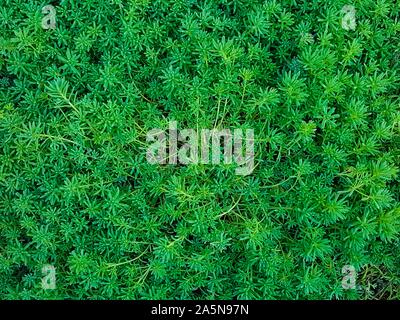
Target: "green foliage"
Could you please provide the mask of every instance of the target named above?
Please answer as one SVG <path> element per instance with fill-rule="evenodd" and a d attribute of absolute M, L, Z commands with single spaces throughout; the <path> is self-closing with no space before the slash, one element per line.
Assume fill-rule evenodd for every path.
<path fill-rule="evenodd" d="M 393 0 L 365 0 L 266 1 L 119 0 L 51 1 L 57 11 L 55 31 L 41 28 L 43 1 L 0 0 L 0 299 L 346 299 L 400 299 L 400 190 L 398 177 L 400 136 L 400 2 Z M 154 128 L 166 128 L 169 119 L 178 121 L 179 128 L 254 128 L 256 140 L 255 170 L 250 176 L 237 176 L 231 166 L 191 165 L 152 165 L 146 162 L 146 132 Z M 341 27 L 341 8 L 347 4 L 355 5 L 357 29 L 347 31 Z M 343 265 L 354 265 L 358 273 L 356 289 L 344 290 L 341 285 Z M 56 290 L 41 289 L 42 266 L 49 264 L 56 266 Z"/>

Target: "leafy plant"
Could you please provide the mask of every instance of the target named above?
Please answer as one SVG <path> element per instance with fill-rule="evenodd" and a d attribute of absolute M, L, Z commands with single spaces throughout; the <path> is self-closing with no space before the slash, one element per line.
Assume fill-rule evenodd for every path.
<path fill-rule="evenodd" d="M 364 1 L 321 0 L 315 1 L 238 0 L 197 2 L 180 0 L 74 1 L 0 0 L 0 298 L 5 299 L 384 299 L 400 299 L 400 192 L 398 171 L 400 155 L 400 73 L 399 2 L 394 0 Z M 250 176 L 237 176 L 232 165 L 153 165 L 146 162 L 146 133 L 153 128 L 166 128 L 169 120 L 177 120 L 179 128 L 252 128 L 255 132 L 255 169 Z M 355 267 L 358 276 L 355 289 L 343 290 L 341 269 L 347 264 Z M 51 264 L 56 268 L 56 290 L 43 290 L 41 267 Z M 56 8 L 56 30 L 41 28 L 42 6 L 49 4 Z M 345 30 L 341 25 L 343 5 L 355 5 L 356 30 Z"/>

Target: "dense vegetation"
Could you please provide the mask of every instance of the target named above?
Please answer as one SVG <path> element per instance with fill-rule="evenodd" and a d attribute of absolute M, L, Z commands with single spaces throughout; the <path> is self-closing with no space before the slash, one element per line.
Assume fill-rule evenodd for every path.
<path fill-rule="evenodd" d="M 400 154 L 400 2 L 396 0 L 208 0 L 76 0 L 50 1 L 0 0 L 0 299 L 400 299 L 400 192 L 398 171 Z M 146 132 L 153 128 L 166 128 L 169 120 L 177 120 L 179 128 L 251 128 L 255 131 L 256 167 L 250 176 L 235 176 L 235 165 L 153 165 L 146 162 Z M 56 269 L 56 290 L 42 289 L 42 266 L 53 265 Z M 342 267 L 352 264 L 357 272 L 356 289 L 342 289 Z M 42 29 L 42 7 L 51 4 L 56 8 L 56 29 Z M 355 6 L 355 30 L 342 28 L 343 5 Z"/>

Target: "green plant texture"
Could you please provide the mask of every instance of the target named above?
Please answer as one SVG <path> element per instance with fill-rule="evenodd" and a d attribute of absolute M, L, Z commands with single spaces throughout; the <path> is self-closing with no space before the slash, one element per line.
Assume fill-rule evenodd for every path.
<path fill-rule="evenodd" d="M 27 1 L 23 0 L 0 0 L 0 299 L 251 299 L 400 299 L 400 189 L 399 185 L 400 141 L 400 1 L 394 0 L 98 0 Z M 199 164 L 158 165 L 146 162 L 146 133 L 153 128 L 166 128 L 171 120 L 177 121 L 179 128 L 206 128 L 255 129 L 255 169 L 249 176 L 236 175 L 234 164 L 209 165 Z M 43 289 L 42 267 L 49 264 L 56 268 L 56 289 Z M 342 288 L 342 267 L 354 265 L 357 275 L 355 289 Z M 42 28 L 43 6 L 53 5 L 56 10 L 56 29 Z M 342 26 L 344 5 L 355 6 L 355 28 L 348 30 Z"/>

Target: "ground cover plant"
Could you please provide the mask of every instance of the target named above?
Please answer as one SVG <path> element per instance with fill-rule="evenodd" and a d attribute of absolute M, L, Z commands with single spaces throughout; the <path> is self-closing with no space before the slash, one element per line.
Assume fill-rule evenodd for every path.
<path fill-rule="evenodd" d="M 400 194 L 399 190 L 400 100 L 400 2 L 393 0 L 208 0 L 83 0 L 43 1 L 0 0 L 0 299 L 400 299 Z M 179 128 L 229 128 L 254 129 L 255 138 L 255 168 L 248 176 L 235 175 L 235 165 L 159 165 L 146 162 L 146 133 L 153 128 L 166 128 L 170 120 L 177 121 Z M 43 7 L 50 4 L 56 9 L 55 28 L 42 28 Z M 43 266 L 55 267 L 55 288 L 43 288 Z M 343 8 L 349 5 L 355 7 L 354 21 Z M 350 288 L 342 284 L 349 277 Z"/>

